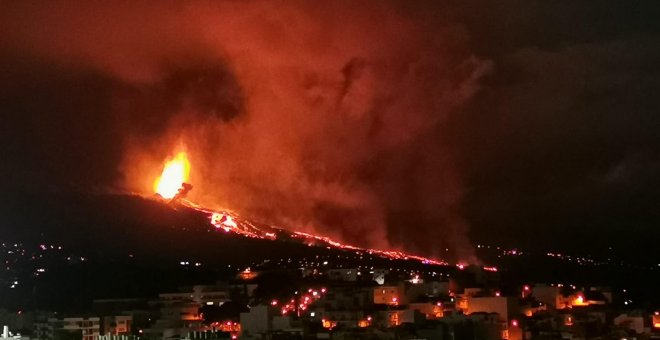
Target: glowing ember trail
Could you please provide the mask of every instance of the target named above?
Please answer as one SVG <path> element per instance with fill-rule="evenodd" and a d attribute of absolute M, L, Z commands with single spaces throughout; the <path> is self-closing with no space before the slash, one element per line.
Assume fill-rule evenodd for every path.
<path fill-rule="evenodd" d="M 169 199 L 173 198 L 178 192 L 184 183 L 186 183 L 189 178 L 190 166 L 187 156 L 184 152 L 179 152 L 174 158 L 166 162 L 160 177 L 158 177 L 154 183 L 154 191 L 164 198 Z"/>
<path fill-rule="evenodd" d="M 299 239 L 301 243 L 308 245 L 328 248 L 332 247 L 360 255 L 371 254 L 395 260 L 413 260 L 426 264 L 447 266 L 447 262 L 404 253 L 399 251 L 383 250 L 359 247 L 347 244 L 343 244 L 327 237 L 302 232 L 290 231 L 273 226 L 255 223 L 249 220 L 241 218 L 238 214 L 228 210 L 210 210 L 187 200 L 182 196 L 176 202 L 208 215 L 210 224 L 217 229 L 228 233 L 232 232 L 243 236 L 264 239 L 277 240 L 279 235 L 287 239 Z M 190 190 L 191 186 L 187 184 L 190 168 L 190 164 L 185 153 L 180 151 L 173 159 L 166 162 L 162 174 L 154 183 L 154 190 L 164 198 L 169 199 L 173 198 L 183 191 Z M 496 267 L 488 267 L 484 270 L 497 271 Z M 463 264 L 459 264 L 462 270 Z"/>

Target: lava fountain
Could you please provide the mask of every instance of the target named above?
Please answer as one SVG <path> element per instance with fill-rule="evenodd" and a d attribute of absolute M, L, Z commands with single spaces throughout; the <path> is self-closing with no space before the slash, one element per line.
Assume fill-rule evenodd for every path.
<path fill-rule="evenodd" d="M 176 156 L 166 162 L 163 168 L 162 174 L 154 181 L 154 191 L 162 197 L 166 199 L 174 198 L 182 187 L 189 179 L 190 167 L 190 163 L 185 152 L 179 152 Z"/>

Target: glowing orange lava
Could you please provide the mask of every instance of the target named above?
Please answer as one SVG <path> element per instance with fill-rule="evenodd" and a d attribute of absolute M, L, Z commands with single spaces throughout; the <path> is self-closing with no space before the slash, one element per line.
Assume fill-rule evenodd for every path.
<path fill-rule="evenodd" d="M 280 232 L 290 237 L 300 239 L 304 244 L 329 248 L 333 247 L 354 253 L 361 256 L 365 254 L 376 255 L 393 260 L 415 260 L 425 264 L 447 266 L 447 262 L 404 253 L 400 251 L 363 248 L 338 242 L 328 237 L 296 231 L 289 233 L 278 227 L 260 224 L 242 218 L 237 214 L 228 210 L 211 210 L 198 205 L 188 200 L 181 199 L 176 202 L 206 214 L 211 224 L 217 229 L 242 235 L 247 237 L 276 240 Z M 154 191 L 166 200 L 174 198 L 179 194 L 185 194 L 190 172 L 190 163 L 185 152 L 178 152 L 176 156 L 166 161 L 161 176 L 154 181 Z M 498 271 L 496 267 L 487 267 L 483 270 Z M 465 268 L 466 264 L 458 264 L 460 269 Z"/>
<path fill-rule="evenodd" d="M 572 306 L 588 306 L 589 304 L 589 302 L 585 300 L 583 295 L 579 294 L 573 299 L 572 304 Z"/>
<path fill-rule="evenodd" d="M 157 178 L 154 184 L 154 191 L 164 198 L 169 199 L 174 197 L 182 186 L 182 184 L 187 182 L 189 178 L 190 166 L 186 153 L 180 151 L 174 158 L 168 160 L 164 166 L 161 176 Z"/>

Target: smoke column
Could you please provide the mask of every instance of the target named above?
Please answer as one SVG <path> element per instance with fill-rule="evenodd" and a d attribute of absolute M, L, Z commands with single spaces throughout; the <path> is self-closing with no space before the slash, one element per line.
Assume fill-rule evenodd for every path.
<path fill-rule="evenodd" d="M 446 247 L 456 259 L 471 260 L 472 253 L 461 208 L 465 187 L 443 132 L 447 118 L 461 113 L 461 109 L 479 89 L 480 80 L 490 71 L 490 62 L 475 57 L 466 46 L 468 37 L 451 15 L 451 8 L 442 4 L 416 6 L 403 1 L 333 1 L 115 2 L 5 2 L 0 27 L 6 33 L 0 47 L 27 52 L 70 67 L 94 70 L 116 81 L 112 95 L 113 128 L 121 132 L 124 149 L 118 185 L 148 194 L 165 158 L 182 149 L 190 155 L 192 191 L 188 198 L 205 206 L 229 208 L 249 216 L 291 228 L 322 233 L 356 245 L 400 249 L 445 257 Z"/>

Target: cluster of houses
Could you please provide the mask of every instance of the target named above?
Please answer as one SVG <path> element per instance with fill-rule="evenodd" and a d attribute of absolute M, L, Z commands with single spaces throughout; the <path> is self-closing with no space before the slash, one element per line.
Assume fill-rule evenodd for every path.
<path fill-rule="evenodd" d="M 158 339 L 473 339 L 588 339 L 592 338 L 643 339 L 660 338 L 660 315 L 654 311 L 628 309 L 613 303 L 613 292 L 608 287 L 580 287 L 557 284 L 530 284 L 511 287 L 498 287 L 496 279 L 471 280 L 470 285 L 445 276 L 408 272 L 393 273 L 387 270 L 371 270 L 360 273 L 354 268 L 333 268 L 311 276 L 303 270 L 297 273 L 297 279 L 286 283 L 290 289 L 269 290 L 268 285 L 262 285 L 259 271 L 244 270 L 233 281 L 183 287 L 176 292 L 163 293 L 153 299 L 109 299 L 95 300 L 91 311 L 80 315 L 63 315 L 51 312 L 0 312 L 0 322 L 7 325 L 2 338 L 105 340 Z M 19 332 L 24 335 L 12 334 L 9 329 Z"/>

